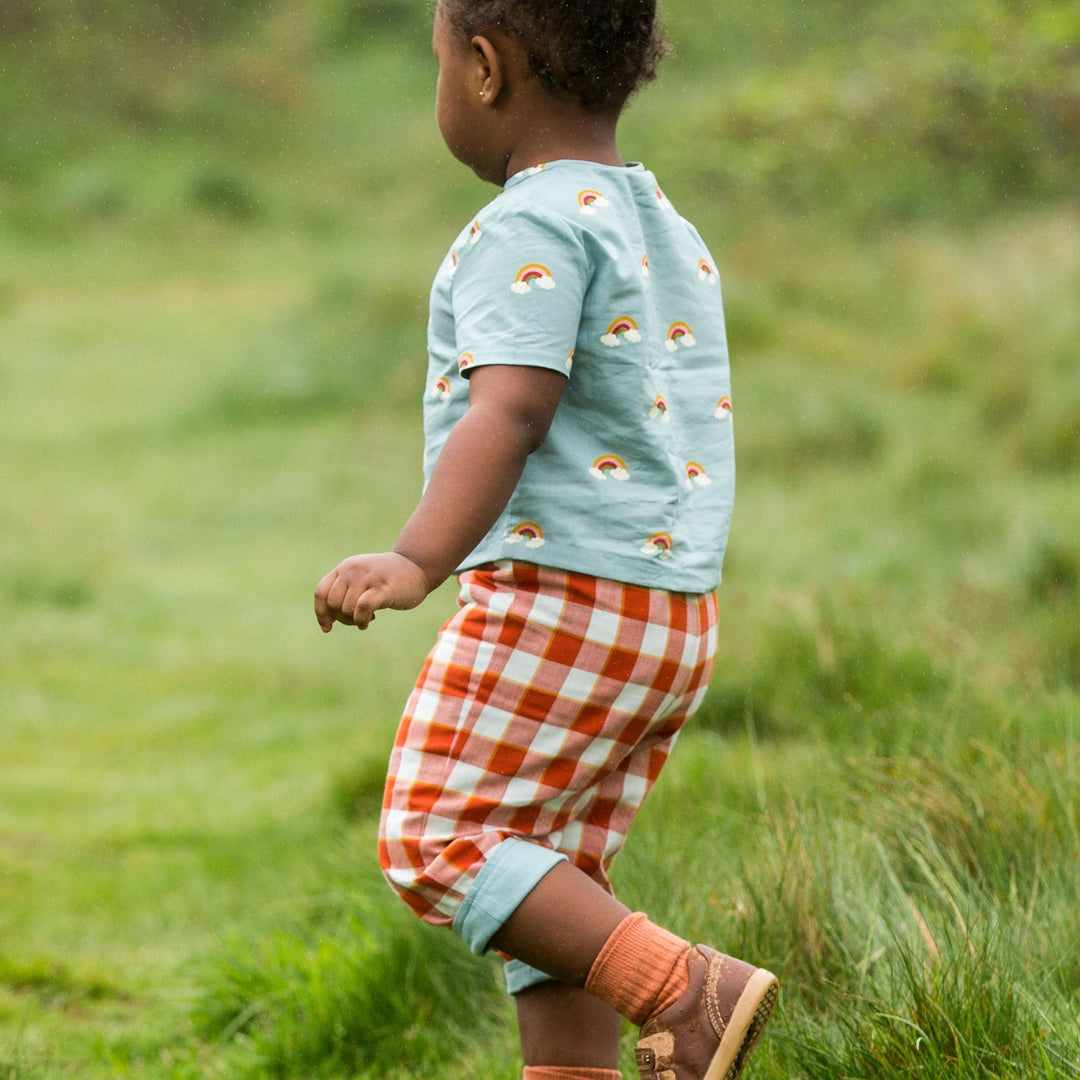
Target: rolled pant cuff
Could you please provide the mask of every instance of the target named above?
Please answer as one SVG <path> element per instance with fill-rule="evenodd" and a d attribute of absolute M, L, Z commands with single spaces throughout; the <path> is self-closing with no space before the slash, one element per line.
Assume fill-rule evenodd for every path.
<path fill-rule="evenodd" d="M 505 965 L 504 972 L 507 994 L 515 995 L 544 982 L 557 981 L 542 971 L 517 960 L 511 960 Z"/>
<path fill-rule="evenodd" d="M 534 842 L 509 837 L 492 849 L 465 896 L 453 921 L 453 929 L 476 955 L 487 950 L 490 941 L 544 876 L 568 857 Z"/>

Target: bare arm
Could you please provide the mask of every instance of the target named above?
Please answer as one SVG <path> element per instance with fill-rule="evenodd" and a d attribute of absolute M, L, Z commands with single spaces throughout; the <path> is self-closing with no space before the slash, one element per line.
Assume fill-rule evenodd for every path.
<path fill-rule="evenodd" d="M 469 407 L 448 436 L 422 498 L 402 530 L 392 552 L 351 556 L 320 580 L 315 595 L 315 614 L 322 629 L 329 633 L 335 621 L 365 629 L 380 608 L 408 609 L 417 605 L 451 573 L 486 534 L 505 507 L 518 482 L 529 454 L 540 446 L 546 436 L 566 380 L 562 374 L 545 368 L 496 365 L 476 368 L 471 374 Z"/>

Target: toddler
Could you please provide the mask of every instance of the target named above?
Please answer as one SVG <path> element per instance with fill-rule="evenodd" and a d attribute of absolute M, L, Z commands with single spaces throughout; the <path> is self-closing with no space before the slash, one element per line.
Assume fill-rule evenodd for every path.
<path fill-rule="evenodd" d="M 683 724 L 705 695 L 716 647 L 716 596 L 731 511 L 734 469 L 727 349 L 717 274 L 707 248 L 642 165 L 622 162 L 614 139 L 619 115 L 631 92 L 651 77 L 664 48 L 652 0 L 438 0 L 434 25 L 438 127 L 452 154 L 503 191 L 462 232 L 437 273 L 431 296 L 424 493 L 391 552 L 352 556 L 322 578 L 314 598 L 319 624 L 367 627 L 381 608 L 412 609 L 455 570 L 460 584 L 459 609 L 443 628 L 409 699 L 391 756 L 378 853 L 386 878 L 421 919 L 452 927 L 475 953 L 494 949 L 507 958 L 506 979 L 516 1004 L 527 1080 L 617 1080 L 620 1016 L 642 1027 L 635 1058 L 644 1080 L 729 1080 L 739 1075 L 775 1003 L 778 982 L 773 974 L 672 934 L 615 899 L 606 874 Z"/>

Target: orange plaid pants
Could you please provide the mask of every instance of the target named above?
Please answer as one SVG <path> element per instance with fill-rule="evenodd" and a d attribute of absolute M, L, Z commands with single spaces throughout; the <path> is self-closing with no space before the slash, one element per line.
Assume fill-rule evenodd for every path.
<path fill-rule="evenodd" d="M 504 562 L 461 573 L 458 612 L 444 625 L 409 698 L 392 751 L 380 827 L 379 858 L 387 879 L 418 916 L 434 924 L 453 924 L 488 860 L 511 839 L 537 846 L 513 848 L 516 855 L 540 856 L 540 875 L 563 856 L 610 891 L 607 870 L 623 843 L 632 820 L 658 776 L 679 731 L 704 696 L 716 653 L 716 595 L 681 594 L 518 562 Z M 535 880 L 508 885 L 526 895 Z"/>

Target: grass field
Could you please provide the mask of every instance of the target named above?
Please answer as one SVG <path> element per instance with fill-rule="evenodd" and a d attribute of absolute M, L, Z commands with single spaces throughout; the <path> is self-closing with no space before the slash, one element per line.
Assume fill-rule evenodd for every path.
<path fill-rule="evenodd" d="M 19 84 L 26 107 L 0 137 L 0 533 L 0 1078 L 84 1078 L 516 1077 L 520 1065 L 497 967 L 415 922 L 380 882 L 372 847 L 383 768 L 399 709 L 453 594 L 447 586 L 414 613 L 381 615 L 370 632 L 319 635 L 309 607 L 314 582 L 345 553 L 388 545 L 418 493 L 425 301 L 431 273 L 459 225 L 491 194 L 447 158 L 430 122 L 431 66 L 418 20 L 404 7 L 377 5 L 394 33 L 421 35 L 415 51 L 385 38 L 324 46 L 296 32 L 304 8 L 283 4 L 242 47 L 224 32 L 156 82 L 153 51 L 112 68 L 108 94 L 82 96 L 61 77 Z M 722 596 L 721 660 L 708 700 L 643 813 L 615 875 L 626 901 L 685 934 L 772 966 L 784 979 L 783 1005 L 749 1072 L 755 1078 L 1078 1078 L 1080 1065 L 1080 206 L 1076 201 L 1077 4 L 902 6 L 822 4 L 815 21 L 788 19 L 790 3 L 736 4 L 725 28 L 703 4 L 668 5 L 679 58 L 627 116 L 623 152 L 653 164 L 680 210 L 700 223 L 723 273 L 734 368 L 740 492 Z M 74 117 L 43 152 L 29 133 L 59 98 Z M 147 90 L 153 125 L 118 106 L 128 85 Z M 56 56 L 93 75 L 96 52 L 71 46 Z"/>

